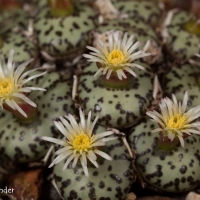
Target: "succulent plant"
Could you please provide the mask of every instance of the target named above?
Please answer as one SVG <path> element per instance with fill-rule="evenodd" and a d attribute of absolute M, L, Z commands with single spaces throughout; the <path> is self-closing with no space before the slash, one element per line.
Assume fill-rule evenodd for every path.
<path fill-rule="evenodd" d="M 61 195 L 65 199 L 107 199 L 124 199 L 130 187 L 133 180 L 133 172 L 131 168 L 131 164 L 128 153 L 125 146 L 123 145 L 122 141 L 116 140 L 117 136 L 112 136 L 114 132 L 112 131 L 107 131 L 103 126 L 95 126 L 99 116 L 97 116 L 92 124 L 91 122 L 91 110 L 88 114 L 87 121 L 81 109 L 79 110 L 80 116 L 80 123 L 78 124 L 73 116 L 69 114 L 64 117 L 60 117 L 60 121 L 55 121 L 55 124 L 64 136 L 61 140 L 59 139 L 47 137 L 42 137 L 42 139 L 49 141 L 64 147 L 60 149 L 57 146 L 56 157 L 51 164 L 50 167 L 55 165 L 53 172 L 56 183 Z"/>
<path fill-rule="evenodd" d="M 38 51 L 36 45 L 26 37 L 26 33 L 28 30 L 30 17 L 27 12 L 26 12 L 22 9 L 22 5 L 20 6 L 19 7 L 20 2 L 18 1 L 6 1 L 2 0 L 1 3 L 3 4 L 1 8 L 5 9 L 3 8 L 7 6 L 8 3 L 8 8 L 0 12 L 0 26 L 2 27 L 0 31 L 0 54 L 7 58 L 8 52 L 9 54 L 10 49 L 14 49 L 15 51 L 14 62 L 18 65 L 24 62 L 33 58 L 35 62 L 32 62 L 31 65 L 34 65 L 38 60 Z M 11 5 L 12 9 L 10 11 L 10 7 Z"/>
<path fill-rule="evenodd" d="M 14 65 L 12 62 L 12 51 L 6 66 L 2 59 L 1 68 L 1 106 L 6 109 L 12 112 L 13 114 L 6 111 L 1 111 L 0 121 L 1 127 L 0 131 L 1 139 L 1 144 L 0 148 L 1 156 L 15 162 L 26 162 L 39 161 L 45 154 L 49 147 L 47 143 L 41 141 L 39 136 L 45 135 L 50 136 L 54 134 L 51 124 L 52 119 L 56 118 L 59 115 L 56 113 L 64 114 L 72 109 L 71 88 L 70 83 L 60 77 L 58 73 L 47 73 L 43 78 L 39 77 L 45 73 L 42 73 L 33 75 L 28 78 L 25 77 L 36 70 L 36 69 L 22 73 L 28 63 L 28 62 L 21 64 L 14 72 Z M 27 96 L 24 93 L 28 93 L 32 90 L 41 90 L 44 88 L 48 91 L 36 95 L 32 93 Z M 25 83 L 27 87 L 23 87 Z"/>
<path fill-rule="evenodd" d="M 145 63 L 135 62 L 136 59 L 150 55 L 149 53 L 145 53 L 142 51 L 133 52 L 141 45 L 139 41 L 133 43 L 133 34 L 129 39 L 127 33 L 123 36 L 122 32 L 117 31 L 109 34 L 109 43 L 108 45 L 97 39 L 97 47 L 87 47 L 91 50 L 95 52 L 90 55 L 85 54 L 84 56 L 88 58 L 92 63 L 84 68 L 83 73 L 80 78 L 78 86 L 78 96 L 81 106 L 87 111 L 92 108 L 96 112 L 101 112 L 99 123 L 108 127 L 116 127 L 121 128 L 130 126 L 136 122 L 145 112 L 146 107 L 149 106 L 152 99 L 153 75 L 148 67 Z M 94 62 L 97 62 L 98 71 L 96 72 Z M 147 69 L 145 71 L 143 66 Z M 102 76 L 96 77 L 101 74 Z M 138 78 L 134 78 L 137 76 L 138 74 Z"/>
<path fill-rule="evenodd" d="M 88 43 L 89 39 L 89 33 L 95 26 L 94 12 L 87 4 L 82 4 L 78 1 L 74 1 L 74 11 L 70 14 L 64 17 L 63 16 L 59 17 L 52 17 L 51 11 L 49 6 L 42 6 L 35 20 L 34 26 L 35 30 L 38 40 L 39 46 L 44 55 L 48 55 L 54 59 L 58 59 L 64 57 L 69 56 L 69 54 L 73 54 L 77 55 L 77 52 L 82 51 Z"/>
<path fill-rule="evenodd" d="M 122 13 L 128 14 L 128 18 L 135 22 L 137 22 L 138 19 L 153 26 L 153 27 L 157 26 L 157 24 L 161 15 L 161 11 L 159 8 L 157 3 L 150 1 L 143 1 L 145 0 L 140 1 L 130 0 L 124 1 L 120 0 L 122 1 L 113 1 L 113 5 Z"/>
<path fill-rule="evenodd" d="M 188 106 L 192 107 L 193 106 L 199 105 L 199 91 L 200 91 L 198 82 L 200 70 L 198 67 L 188 63 L 184 63 L 186 64 L 178 65 L 173 65 L 173 66 L 165 76 L 163 76 L 162 83 L 163 92 L 168 96 L 173 93 L 180 99 L 183 93 L 187 90 L 189 91 L 189 95 Z"/>
<path fill-rule="evenodd" d="M 15 54 L 13 59 L 16 64 L 18 65 L 25 62 L 26 61 L 32 59 L 34 59 L 35 60 L 31 63 L 30 64 L 32 67 L 38 60 L 38 51 L 36 45 L 28 40 L 22 33 L 9 33 L 11 34 L 6 34 L 6 36 L 3 35 L 2 38 L 2 45 L 0 48 L 0 54 L 6 57 L 7 57 L 8 54 L 11 48 L 15 50 Z"/>
<path fill-rule="evenodd" d="M 1 0 L 0 5 L 0 23 L 1 27 L 2 27 L 0 31 L 0 35 L 7 33 L 8 33 L 11 31 L 12 31 L 17 28 L 20 29 L 26 29 L 28 25 L 28 21 L 29 17 L 28 13 L 27 13 L 22 9 L 22 5 L 19 1 Z"/>
<path fill-rule="evenodd" d="M 172 94 L 172 100 L 166 98 L 161 100 L 160 107 L 161 112 L 153 111 L 148 111 L 147 114 L 153 119 L 145 119 L 135 126 L 133 128 L 130 135 L 130 140 L 132 144 L 132 148 L 137 152 L 136 159 L 136 167 L 143 180 L 150 187 L 161 191 L 178 193 L 188 191 L 194 188 L 198 185 L 200 180 L 199 165 L 199 141 L 200 143 L 199 132 L 200 122 L 195 120 L 200 117 L 200 106 L 196 106 L 186 112 L 186 108 L 188 99 L 188 94 L 186 91 L 182 103 L 177 101 L 176 97 Z M 159 125 L 154 125 L 156 121 Z"/>
<path fill-rule="evenodd" d="M 180 61 L 186 61 L 194 55 L 194 54 L 199 52 L 199 36 L 200 34 L 198 20 L 196 17 L 191 14 L 184 11 L 175 9 L 176 10 L 171 10 L 166 17 L 163 27 L 162 32 L 163 41 L 166 43 L 166 47 L 168 51 L 168 53 L 172 58 L 177 60 Z"/>

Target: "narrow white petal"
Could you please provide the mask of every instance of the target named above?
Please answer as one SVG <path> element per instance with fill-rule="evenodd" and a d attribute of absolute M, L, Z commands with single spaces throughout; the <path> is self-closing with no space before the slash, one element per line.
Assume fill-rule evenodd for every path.
<path fill-rule="evenodd" d="M 67 153 L 63 153 L 57 156 L 49 166 L 50 169 L 53 165 L 57 164 L 63 160 L 72 153 L 69 152 Z"/>
<path fill-rule="evenodd" d="M 56 155 L 63 153 L 63 152 L 67 152 L 68 150 L 72 150 L 74 148 L 71 146 L 68 146 L 64 147 L 56 151 L 55 154 Z"/>
<path fill-rule="evenodd" d="M 93 129 L 97 122 L 99 117 L 99 115 L 97 114 L 90 128 L 91 134 L 93 130 Z M 89 127 L 88 126 L 88 128 L 89 128 Z"/>
<path fill-rule="evenodd" d="M 72 164 L 72 168 L 75 168 L 76 165 L 80 155 L 74 155 L 74 159 Z"/>
<path fill-rule="evenodd" d="M 65 119 L 61 116 L 59 118 L 66 128 L 67 128 L 68 132 L 73 133 L 74 131 L 74 130 L 67 120 Z M 67 117 L 66 115 L 65 117 Z"/>
<path fill-rule="evenodd" d="M 94 152 L 95 153 L 108 160 L 112 160 L 112 158 L 107 154 L 97 149 L 95 149 Z"/>
<path fill-rule="evenodd" d="M 186 109 L 188 98 L 188 93 L 186 90 L 185 92 L 182 104 L 182 112 L 184 113 Z"/>
<path fill-rule="evenodd" d="M 127 77 L 123 70 L 119 70 L 121 74 L 121 75 L 125 80 Z"/>
<path fill-rule="evenodd" d="M 106 143 L 106 142 L 117 139 L 119 138 L 115 136 L 116 137 L 112 137 L 106 138 L 101 139 L 101 141 Z"/>
<path fill-rule="evenodd" d="M 65 146 L 66 144 L 67 143 L 61 140 L 50 137 L 45 136 L 41 136 L 41 139 L 51 142 L 57 144 L 62 145 L 60 146 Z"/>
<path fill-rule="evenodd" d="M 33 87 L 25 87 L 30 90 L 35 90 L 46 91 L 46 89 L 45 88 Z"/>
<path fill-rule="evenodd" d="M 81 131 L 78 124 L 75 119 L 74 116 L 69 113 L 66 117 L 67 117 L 67 118 L 70 122 L 73 129 L 76 133 L 79 133 Z"/>
<path fill-rule="evenodd" d="M 97 160 L 93 160 L 88 154 L 87 157 L 90 161 L 91 162 L 92 162 L 95 167 L 98 168 L 99 167 L 97 162 L 95 161 Z"/>
<path fill-rule="evenodd" d="M 129 68 L 127 67 L 123 69 L 128 72 L 134 76 L 135 77 L 137 77 L 137 74 Z"/>
<path fill-rule="evenodd" d="M 10 99 L 6 99 L 5 102 L 6 104 L 14 110 L 16 110 L 15 106 L 11 100 Z"/>
<path fill-rule="evenodd" d="M 85 163 L 83 164 L 86 165 L 87 165 L 87 161 L 85 152 L 83 152 L 81 158 L 81 162 Z"/>
<path fill-rule="evenodd" d="M 90 130 L 91 124 L 91 116 L 92 114 L 91 109 L 88 114 L 87 123 L 87 130 Z"/>
<path fill-rule="evenodd" d="M 86 48 L 95 52 L 99 53 L 99 50 L 95 48 L 90 46 L 86 46 Z M 83 54 L 84 58 L 85 56 L 86 55 L 88 54 Z"/>
<path fill-rule="evenodd" d="M 7 65 L 8 69 L 12 69 L 12 63 L 14 54 L 14 50 L 12 48 L 9 53 Z"/>
<path fill-rule="evenodd" d="M 191 135 L 191 133 L 198 134 L 199 136 L 200 132 L 199 130 L 191 129 L 185 129 L 187 130 L 182 130 L 182 132 L 187 133 L 185 134 Z"/>
<path fill-rule="evenodd" d="M 24 93 L 22 92 L 27 93 L 31 92 L 31 89 L 30 89 L 26 87 L 27 88 L 21 88 L 17 91 L 20 92 Z"/>
<path fill-rule="evenodd" d="M 178 135 L 177 137 L 178 137 L 182 147 L 184 148 L 184 142 L 183 137 L 182 137 Z"/>
<path fill-rule="evenodd" d="M 83 129 L 84 131 L 86 127 L 86 125 L 85 117 L 81 109 L 79 109 L 80 121 L 81 125 Z"/>
<path fill-rule="evenodd" d="M 34 107 L 37 107 L 37 105 L 29 99 L 29 98 L 22 94 L 18 93 L 13 93 L 12 95 L 21 99 L 27 103 Z"/>
<path fill-rule="evenodd" d="M 108 136 L 112 135 L 115 133 L 112 131 L 107 131 L 105 132 L 99 133 L 94 135 L 94 140 L 95 140 Z"/>
<path fill-rule="evenodd" d="M 105 75 L 107 72 L 109 68 L 107 67 L 105 67 L 103 71 L 103 75 Z"/>
<path fill-rule="evenodd" d="M 20 82 L 22 80 L 29 74 L 32 72 L 37 70 L 37 68 L 36 68 L 32 70 L 30 70 L 22 74 L 22 73 L 25 69 L 26 66 L 31 62 L 32 62 L 33 59 L 30 60 L 25 62 L 20 65 L 15 72 L 14 78 L 16 82 Z"/>
<path fill-rule="evenodd" d="M 94 73 L 94 77 L 96 77 L 105 69 L 103 68 L 99 68 L 95 74 Z"/>
<path fill-rule="evenodd" d="M 116 72 L 119 79 L 120 80 L 122 80 L 122 76 L 121 73 L 122 69 L 121 71 L 119 70 L 116 71 Z"/>
<path fill-rule="evenodd" d="M 163 129 L 159 128 L 157 128 L 151 131 L 151 133 L 153 133 L 163 131 Z"/>
<path fill-rule="evenodd" d="M 146 69 L 145 68 L 138 64 L 132 63 L 128 64 L 127 65 L 127 66 L 132 67 L 136 67 L 142 70 Z"/>
<path fill-rule="evenodd" d="M 88 153 L 88 155 L 92 160 L 96 161 L 97 157 L 91 149 Z"/>
<path fill-rule="evenodd" d="M 151 117 L 163 127 L 165 126 L 165 125 L 162 120 L 163 119 L 158 118 L 156 114 L 155 116 L 156 111 L 153 112 L 149 111 L 145 113 L 147 114 L 147 115 Z"/>
<path fill-rule="evenodd" d="M 128 50 L 129 55 L 130 54 L 142 44 L 140 43 L 142 42 L 138 41 Z"/>
<path fill-rule="evenodd" d="M 88 169 L 86 165 L 84 165 L 84 164 L 81 160 L 81 164 L 83 168 L 83 172 L 84 171 L 86 177 L 89 177 Z"/>
<path fill-rule="evenodd" d="M 168 137 L 172 142 L 174 140 L 175 136 L 175 134 L 170 131 L 168 131 Z"/>
<path fill-rule="evenodd" d="M 111 69 L 109 69 L 107 75 L 106 74 L 106 79 L 109 79 L 111 75 L 111 73 L 114 71 Z"/>
<path fill-rule="evenodd" d="M 65 163 L 62 170 L 65 171 L 69 164 L 75 157 L 75 155 L 73 154 L 71 154 Z"/>
<path fill-rule="evenodd" d="M 92 143 L 91 147 L 101 146 L 105 146 L 105 142 L 99 141 L 95 141 L 97 142 Z"/>
<path fill-rule="evenodd" d="M 68 132 L 67 131 L 61 122 L 54 121 L 54 123 L 56 126 L 64 136 L 68 137 Z"/>
<path fill-rule="evenodd" d="M 27 115 L 21 108 L 14 100 L 11 100 L 16 109 L 17 110 L 25 117 L 27 118 Z"/>
<path fill-rule="evenodd" d="M 45 74 L 47 73 L 45 72 L 35 75 L 32 76 L 28 78 L 23 80 L 22 82 L 21 80 L 21 84 L 24 84 L 30 81 L 31 80 L 44 75 Z"/>

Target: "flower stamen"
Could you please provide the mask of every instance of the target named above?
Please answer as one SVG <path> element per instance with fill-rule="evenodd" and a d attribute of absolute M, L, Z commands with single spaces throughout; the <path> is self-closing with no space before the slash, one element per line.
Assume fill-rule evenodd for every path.
<path fill-rule="evenodd" d="M 0 79 L 0 97 L 6 97 L 14 88 L 14 84 L 12 80 L 8 78 L 2 78 L 4 79 Z"/>
<path fill-rule="evenodd" d="M 121 63 L 125 62 L 125 57 L 122 51 L 118 50 L 114 50 L 116 49 L 113 50 L 108 54 L 107 59 L 109 64 L 118 65 L 123 64 Z"/>
<path fill-rule="evenodd" d="M 186 122 L 186 120 L 185 116 L 181 116 L 180 114 L 175 114 L 175 115 L 171 117 L 168 121 L 167 126 L 169 129 L 181 129 L 185 126 Z"/>
<path fill-rule="evenodd" d="M 91 143 L 90 138 L 88 137 L 89 136 L 83 133 L 82 133 L 78 135 L 77 135 L 74 140 L 73 143 L 74 150 L 75 149 L 79 151 L 81 150 L 84 151 L 88 151 L 90 149 Z"/>

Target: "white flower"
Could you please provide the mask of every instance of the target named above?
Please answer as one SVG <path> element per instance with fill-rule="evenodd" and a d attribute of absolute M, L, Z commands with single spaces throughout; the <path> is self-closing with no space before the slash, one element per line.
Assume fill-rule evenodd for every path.
<path fill-rule="evenodd" d="M 127 72 L 131 74 L 136 77 L 136 73 L 130 68 L 132 68 L 136 67 L 143 70 L 145 69 L 141 66 L 133 62 L 136 60 L 136 59 L 151 55 L 150 53 L 146 53 L 141 50 L 136 52 L 133 52 L 140 46 L 140 42 L 138 40 L 135 44 L 133 41 L 134 36 L 132 35 L 131 35 L 128 40 L 128 33 L 123 34 L 119 31 L 114 31 L 116 32 L 111 32 L 108 38 L 109 42 L 109 44 L 104 43 L 100 40 L 97 40 L 98 45 L 97 48 L 91 47 L 92 46 L 87 46 L 87 48 L 93 51 L 91 55 L 85 54 L 82 55 L 90 60 L 87 60 L 91 62 L 96 62 L 100 64 L 100 67 L 94 76 L 98 76 L 97 75 L 102 72 L 104 76 L 106 73 L 106 79 L 109 79 L 112 72 L 116 73 L 119 79 L 122 80 L 123 78 L 127 78 L 126 74 L 123 72 Z"/>
<path fill-rule="evenodd" d="M 41 73 L 36 75 L 30 76 L 27 78 L 25 78 L 33 72 L 37 70 L 38 69 L 34 69 L 24 72 L 25 68 L 32 60 L 25 62 L 19 66 L 18 66 L 16 70 L 15 69 L 15 65 L 13 61 L 14 50 L 10 50 L 7 65 L 5 62 L 4 57 L 0 57 L 0 105 L 3 110 L 3 106 L 6 104 L 11 108 L 18 111 L 25 117 L 27 117 L 27 115 L 21 108 L 18 104 L 19 103 L 25 102 L 30 105 L 36 108 L 36 104 L 29 99 L 29 98 L 24 95 L 24 93 L 28 93 L 32 91 L 33 90 L 40 90 L 45 91 L 45 89 L 36 87 L 25 87 L 25 84 L 31 80 L 37 77 L 44 75 L 46 72 Z"/>
<path fill-rule="evenodd" d="M 174 94 L 172 96 L 173 101 L 168 98 L 162 99 L 160 105 L 161 114 L 156 111 L 148 111 L 146 114 L 152 118 L 151 121 L 156 122 L 159 124 L 160 128 L 156 128 L 151 132 L 160 132 L 160 131 L 166 135 L 172 142 L 176 136 L 177 137 L 178 137 L 183 148 L 184 146 L 184 142 L 183 137 L 190 135 L 193 133 L 196 134 L 200 134 L 200 130 L 197 129 L 200 128 L 200 122 L 195 122 L 193 121 L 200 117 L 200 106 L 197 106 L 187 111 L 186 110 L 187 103 L 188 99 L 188 93 L 186 90 L 183 100 L 182 104 L 178 102 Z"/>
<path fill-rule="evenodd" d="M 96 163 L 97 158 L 96 154 L 108 160 L 113 160 L 110 156 L 103 152 L 97 148 L 105 145 L 107 141 L 116 139 L 118 138 L 114 136 L 110 137 L 106 137 L 113 135 L 113 131 L 108 131 L 96 134 L 93 134 L 93 129 L 98 119 L 97 115 L 95 119 L 91 124 L 91 110 L 88 114 L 87 121 L 85 118 L 83 113 L 80 108 L 79 112 L 80 116 L 80 123 L 78 124 L 73 116 L 70 114 L 64 117 L 60 117 L 60 122 L 54 121 L 56 126 L 64 136 L 64 139 L 61 140 L 49 137 L 43 136 L 42 135 L 41 139 L 63 146 L 63 147 L 55 152 L 57 156 L 50 165 L 49 167 L 51 167 L 56 164 L 57 164 L 64 159 L 67 158 L 67 159 L 63 167 L 63 172 L 68 167 L 69 163 L 73 161 L 72 166 L 74 169 L 79 159 L 80 161 L 84 172 L 87 177 L 89 176 L 87 165 L 87 158 L 95 167 L 99 168 L 97 162 Z"/>

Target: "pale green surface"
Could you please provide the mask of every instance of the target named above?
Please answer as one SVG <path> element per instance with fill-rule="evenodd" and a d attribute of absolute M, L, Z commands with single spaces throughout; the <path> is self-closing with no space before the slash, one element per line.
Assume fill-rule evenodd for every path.
<path fill-rule="evenodd" d="M 123 32 L 127 32 L 130 34 L 128 35 L 134 34 L 134 39 L 137 40 L 141 41 L 143 46 L 148 41 L 146 40 L 152 39 L 156 41 L 157 41 L 157 37 L 155 33 L 152 28 L 145 23 L 140 20 L 138 22 L 133 20 L 134 19 L 122 19 L 118 20 L 114 20 L 110 21 L 105 24 L 101 25 L 96 30 L 102 33 L 108 31 L 114 30 L 118 30 Z"/>
<path fill-rule="evenodd" d="M 101 107 L 100 118 L 99 123 L 106 126 L 111 127 L 116 127 L 121 128 L 130 126 L 133 124 L 145 114 L 147 108 L 152 100 L 153 78 L 153 74 L 149 70 L 147 65 L 143 63 L 139 63 L 147 70 L 141 70 L 134 67 L 134 70 L 138 76 L 138 78 L 132 77 L 131 82 L 129 88 L 121 89 L 117 89 L 107 88 L 99 83 L 101 80 L 101 76 L 99 79 L 93 77 L 97 69 L 96 64 L 92 63 L 84 69 L 83 74 L 80 78 L 78 89 L 78 97 L 80 98 L 80 102 L 83 108 L 87 112 L 91 109 L 95 111 L 97 106 Z M 109 119 L 105 116 L 109 115 L 111 119 Z M 87 89 L 92 89 L 89 93 Z M 87 101 L 86 99 L 90 99 Z M 112 103 L 108 102 L 112 101 Z"/>
<path fill-rule="evenodd" d="M 78 3 L 77 7 L 78 7 L 77 11 L 78 15 L 71 15 L 66 17 L 60 18 L 52 18 L 50 15 L 50 11 L 48 7 L 44 7 L 37 16 L 36 21 L 34 25 L 38 38 L 40 48 L 45 51 L 49 54 L 53 56 L 61 56 L 69 54 L 77 51 L 83 48 L 87 45 L 89 38 L 89 32 L 94 29 L 95 25 L 94 24 L 95 17 L 94 16 L 94 11 L 90 7 L 83 4 L 79 5 Z M 75 29 L 74 24 L 78 25 L 80 27 Z M 62 34 L 57 36 L 56 32 L 60 32 Z"/>
<path fill-rule="evenodd" d="M 10 31 L 17 27 L 23 30 L 26 30 L 28 28 L 29 18 L 28 14 L 23 10 L 22 9 L 18 9 L 14 11 L 6 11 L 0 14 L 0 28 L 1 26 L 0 32 L 1 36 L 3 34 L 7 35 L 7 33 L 8 33 L 12 32 Z"/>
<path fill-rule="evenodd" d="M 187 23 L 190 19 L 194 17 L 195 16 L 191 14 L 184 11 L 178 10 L 173 16 L 171 21 L 169 25 L 167 27 L 167 31 L 169 35 L 168 39 L 167 40 L 167 44 L 166 44 L 170 54 L 175 58 L 181 60 L 179 61 L 187 60 L 192 56 L 194 56 L 194 54 L 199 52 L 199 46 L 198 48 L 199 41 L 200 43 L 199 37 L 194 34 L 187 32 L 184 27 L 185 23 Z"/>
<path fill-rule="evenodd" d="M 48 92 L 37 91 L 33 91 L 28 97 L 37 104 L 38 108 L 39 114 L 35 122 L 28 125 L 24 125 L 18 122 L 16 118 L 11 114 L 7 111 L 1 111 L 0 122 L 0 133 L 1 141 L 0 146 L 1 156 L 5 157 L 9 157 L 12 161 L 19 162 L 26 162 L 39 161 L 44 155 L 50 146 L 50 142 L 45 142 L 39 139 L 40 136 L 52 136 L 56 137 L 55 132 L 54 133 L 51 131 L 56 129 L 52 120 L 58 117 L 67 113 L 67 111 L 74 111 L 69 107 L 72 105 L 71 92 L 71 87 L 69 82 L 64 81 L 60 81 L 60 78 L 57 73 L 46 74 L 43 78 L 40 78 L 31 82 L 31 86 L 46 88 Z M 29 148 L 31 144 L 34 152 Z M 15 149 L 18 148 L 18 153 Z M 39 84 L 35 84 L 36 81 Z"/>
<path fill-rule="evenodd" d="M 200 105 L 200 90 L 197 84 L 197 80 L 195 76 L 196 76 L 200 73 L 200 69 L 196 66 L 194 66 L 187 64 L 183 64 L 185 65 L 174 65 L 169 73 L 166 74 L 164 80 L 163 84 L 166 85 L 163 87 L 164 91 L 163 92 L 171 96 L 172 93 L 174 93 L 178 100 L 182 101 L 183 99 L 184 94 L 187 89 L 189 97 L 189 100 L 188 106 L 192 107 L 195 106 Z"/>
<path fill-rule="evenodd" d="M 7 57 L 11 49 L 13 49 L 15 53 L 13 58 L 13 62 L 18 63 L 22 63 L 29 60 L 33 58 L 36 58 L 38 54 L 37 48 L 34 43 L 30 42 L 25 36 L 19 33 L 9 33 L 3 40 L 3 45 L 1 49 L 0 47 L 0 55 L 2 55 L 5 57 Z"/>
<path fill-rule="evenodd" d="M 189 58 L 195 54 L 200 52 L 199 47 L 199 41 L 200 43 L 199 37 L 194 34 L 188 32 L 179 26 L 173 26 L 168 28 L 169 34 L 170 36 L 167 41 L 167 45 L 169 49 L 170 53 L 174 54 L 175 57 L 181 59 L 181 60 L 184 59 L 188 60 Z"/>
<path fill-rule="evenodd" d="M 137 169 L 140 173 L 147 184 L 149 186 L 163 191 L 176 193 L 180 192 L 189 191 L 196 187 L 198 185 L 197 181 L 200 181 L 199 159 L 200 157 L 199 147 L 200 143 L 200 136 L 194 134 L 186 139 L 185 140 L 185 148 L 182 148 L 181 145 L 177 146 L 175 149 L 168 152 L 159 151 L 155 146 L 157 141 L 159 137 L 159 133 L 151 133 L 149 132 L 159 126 L 155 123 L 151 122 L 148 117 L 147 122 L 145 121 L 133 128 L 131 132 L 130 138 L 133 148 L 137 153 L 136 165 Z M 184 173 L 184 168 L 186 170 Z"/>
<path fill-rule="evenodd" d="M 97 155 L 97 161 L 99 165 L 99 168 L 95 168 L 91 163 L 88 168 L 89 173 L 89 177 L 85 177 L 79 160 L 75 169 L 71 169 L 71 163 L 68 168 L 63 172 L 62 169 L 64 165 L 64 161 L 60 162 L 59 164 L 55 165 L 53 172 L 59 189 L 62 195 L 66 199 L 89 200 L 93 198 L 99 200 L 103 198 L 107 199 L 121 199 L 119 200 L 125 199 L 125 195 L 129 190 L 133 180 L 133 171 L 131 165 L 130 157 L 125 147 L 121 141 L 117 140 L 114 140 L 106 143 L 107 145 L 100 149 L 101 150 L 109 155 L 114 159 L 111 161 L 106 160 Z M 106 130 L 102 127 L 96 131 L 99 133 Z M 89 159 L 87 163 L 90 163 Z"/>
<path fill-rule="evenodd" d="M 160 18 L 161 12 L 157 4 L 151 1 L 136 1 L 132 0 L 130 1 L 126 1 L 114 2 L 113 4 L 117 10 L 118 9 L 121 13 L 127 13 L 129 16 L 133 21 L 138 19 L 138 18 L 143 20 L 147 23 L 156 26 Z"/>
<path fill-rule="evenodd" d="M 182 10 L 177 10 L 179 11 L 175 13 L 174 12 L 173 17 L 170 23 L 170 26 L 183 24 L 185 23 L 190 19 L 194 17 L 194 16 L 193 14 Z"/>

